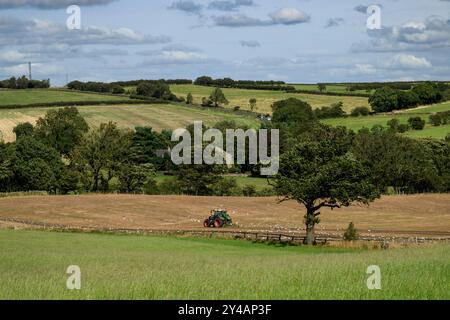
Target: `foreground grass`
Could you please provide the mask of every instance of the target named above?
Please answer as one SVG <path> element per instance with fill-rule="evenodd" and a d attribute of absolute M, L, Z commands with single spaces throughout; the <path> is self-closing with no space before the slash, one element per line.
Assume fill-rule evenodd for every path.
<path fill-rule="evenodd" d="M 207 109 L 195 108 L 182 105 L 164 105 L 159 104 L 155 105 L 140 105 L 92 106 L 83 106 L 77 107 L 82 116 L 84 117 L 90 126 L 98 126 L 102 123 L 112 121 L 117 123 L 121 127 L 133 129 L 137 126 L 149 126 L 158 131 L 165 129 L 174 129 L 181 128 L 196 121 L 204 121 L 206 125 L 210 126 L 222 120 L 233 120 L 238 124 L 256 128 L 259 126 L 256 118 L 231 113 L 213 109 Z M 2 132 L 4 140 L 9 142 L 14 140 L 13 128 L 18 124 L 24 122 L 30 122 L 34 124 L 37 119 L 44 116 L 50 110 L 55 108 L 27 108 L 23 109 L 0 109 L 0 132 Z"/>
<path fill-rule="evenodd" d="M 271 107 L 274 102 L 292 97 L 294 97 L 307 102 L 314 108 L 325 106 L 329 106 L 334 103 L 343 102 L 345 111 L 349 112 L 354 108 L 360 106 L 368 106 L 368 99 L 363 97 L 331 96 L 325 95 L 288 93 L 276 91 L 232 89 L 226 88 L 223 91 L 230 104 L 225 107 L 232 108 L 239 105 L 242 110 L 250 110 L 249 99 L 253 98 L 257 98 L 257 108 L 255 111 L 262 113 L 272 113 Z M 213 89 L 212 87 L 199 86 L 193 85 L 172 85 L 171 88 L 172 92 L 178 96 L 186 97 L 188 93 L 192 93 L 195 103 L 201 103 L 202 98 L 210 95 Z"/>
<path fill-rule="evenodd" d="M 386 251 L 371 251 L 343 249 L 296 247 L 278 247 L 241 241 L 224 240 L 82 234 L 0 230 L 0 299 L 395 299 L 450 299 L 450 245 L 444 245 L 414 249 L 398 249 Z M 369 291 L 366 286 L 366 268 L 370 265 L 379 265 L 382 273 L 382 291 Z M 67 290 L 65 286 L 67 278 L 65 271 L 69 265 L 78 265 L 81 269 L 82 289 L 76 292 Z"/>
<path fill-rule="evenodd" d="M 104 95 L 93 93 L 72 92 L 52 89 L 31 89 L 27 90 L 0 90 L 0 106 L 5 105 L 27 105 L 35 103 L 73 102 L 86 101 L 96 102 L 97 101 L 110 101 L 125 100 L 125 97 L 108 95 Z"/>

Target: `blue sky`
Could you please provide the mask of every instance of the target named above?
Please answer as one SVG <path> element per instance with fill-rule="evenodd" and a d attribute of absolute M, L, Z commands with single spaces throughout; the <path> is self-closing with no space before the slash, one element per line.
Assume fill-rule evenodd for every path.
<path fill-rule="evenodd" d="M 450 0 L 381 0 L 374 2 L 359 0 L 326 1 L 322 0 L 134 0 L 0 0 L 0 79 L 27 73 L 27 62 L 32 61 L 34 78 L 50 78 L 53 85 L 64 85 L 67 73 L 70 80 L 112 81 L 116 80 L 174 78 L 193 78 L 202 75 L 240 79 L 281 80 L 300 83 L 414 80 L 450 80 Z M 382 30 L 368 30 L 366 26 L 367 15 L 363 10 L 370 4 L 381 5 Z M 68 17 L 66 9 L 69 4 L 79 4 L 81 8 L 81 30 L 68 30 L 65 24 Z"/>

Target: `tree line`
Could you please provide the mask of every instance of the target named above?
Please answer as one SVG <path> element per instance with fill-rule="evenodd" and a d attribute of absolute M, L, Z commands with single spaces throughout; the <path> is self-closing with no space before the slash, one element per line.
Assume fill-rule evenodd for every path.
<path fill-rule="evenodd" d="M 44 80 L 29 80 L 27 77 L 23 76 L 18 78 L 12 77 L 8 79 L 0 81 L 0 88 L 13 89 L 28 89 L 45 88 L 49 88 L 50 86 L 50 79 Z"/>
<path fill-rule="evenodd" d="M 194 82 L 194 85 L 215 87 L 224 88 L 252 89 L 253 90 L 271 90 L 280 91 L 295 90 L 295 87 L 286 85 L 286 83 L 282 81 L 262 81 L 240 80 L 234 80 L 230 78 L 217 79 L 207 76 L 202 76 L 197 78 Z"/>
<path fill-rule="evenodd" d="M 391 111 L 417 107 L 417 106 L 438 103 L 448 98 L 445 92 L 444 87 L 440 86 L 437 83 L 428 82 L 415 85 L 412 90 L 406 91 L 399 90 L 386 86 L 380 89 L 376 90 L 374 94 L 369 98 L 369 102 L 374 112 L 391 112 Z"/>

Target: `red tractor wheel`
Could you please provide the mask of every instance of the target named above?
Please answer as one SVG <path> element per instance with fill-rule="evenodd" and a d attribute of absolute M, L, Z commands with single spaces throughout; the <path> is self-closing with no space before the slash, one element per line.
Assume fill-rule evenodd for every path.
<path fill-rule="evenodd" d="M 223 223 L 221 219 L 216 219 L 214 222 L 214 227 L 217 228 L 221 228 L 223 225 Z"/>
<path fill-rule="evenodd" d="M 205 228 L 209 228 L 210 227 L 209 224 L 209 219 L 206 219 L 204 222 L 204 226 Z"/>

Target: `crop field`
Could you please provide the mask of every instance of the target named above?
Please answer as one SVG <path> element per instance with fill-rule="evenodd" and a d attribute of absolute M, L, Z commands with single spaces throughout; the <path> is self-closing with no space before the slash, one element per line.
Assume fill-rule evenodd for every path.
<path fill-rule="evenodd" d="M 281 247 L 236 240 L 222 240 L 126 235 L 128 236 L 30 231 L 0 230 L 0 299 L 207 299 L 446 299 L 450 299 L 449 285 L 450 281 L 450 245 L 438 245 L 404 249 L 392 249 L 387 251 L 354 249 L 294 247 Z M 365 270 L 371 265 L 379 265 L 382 276 L 382 290 L 369 290 L 366 285 L 368 276 Z M 70 264 L 79 266 L 81 273 L 81 289 L 72 291 L 66 288 L 67 275 L 66 271 Z"/>
<path fill-rule="evenodd" d="M 0 90 L 0 106 L 11 105 L 29 105 L 35 103 L 73 102 L 86 101 L 115 101 L 128 99 L 125 97 L 109 95 L 104 95 L 93 93 L 88 93 L 63 91 L 51 89 L 31 89 L 29 90 Z"/>
<path fill-rule="evenodd" d="M 295 202 L 278 203 L 275 197 L 261 198 L 223 197 L 160 196 L 124 195 L 82 195 L 80 196 L 35 196 L 0 198 L 0 227 L 8 218 L 21 219 L 20 221 L 62 225 L 77 228 L 96 228 L 171 230 L 204 230 L 202 223 L 212 209 L 218 207 L 227 209 L 237 225 L 229 229 L 234 231 L 253 230 L 261 231 L 304 232 L 304 208 Z M 350 222 L 354 222 L 362 234 L 385 234 L 390 235 L 403 234 L 422 235 L 427 232 L 431 235 L 436 233 L 450 235 L 450 194 L 426 194 L 422 195 L 398 196 L 385 196 L 368 207 L 356 205 L 338 210 L 322 209 L 321 222 L 318 226 L 318 231 L 325 231 L 341 235 Z"/>
<path fill-rule="evenodd" d="M 388 114 L 381 114 L 363 117 L 352 117 L 328 119 L 322 121 L 323 123 L 335 126 L 345 126 L 350 129 L 357 131 L 365 127 L 370 129 L 375 125 L 380 125 L 387 128 L 387 122 L 392 119 L 396 118 L 402 123 L 406 124 L 409 118 L 418 116 L 427 122 L 426 127 L 422 130 L 417 131 L 413 130 L 408 131 L 404 135 L 415 138 L 433 138 L 444 139 L 450 132 L 450 125 L 442 125 L 437 127 L 433 126 L 429 123 L 429 117 L 432 113 L 446 111 L 450 110 L 450 102 L 439 104 Z"/>
<path fill-rule="evenodd" d="M 230 103 L 225 107 L 232 108 L 239 105 L 244 110 L 250 110 L 249 99 L 253 98 L 257 98 L 257 108 L 255 111 L 262 113 L 271 113 L 272 111 L 271 106 L 274 102 L 292 97 L 298 98 L 307 102 L 314 108 L 329 106 L 334 103 L 343 102 L 345 111 L 349 112 L 356 107 L 361 106 L 368 106 L 368 99 L 363 97 L 334 96 L 310 94 L 295 94 L 275 91 L 254 90 L 232 89 L 226 88 L 222 90 Z M 212 87 L 189 85 L 172 85 L 171 88 L 172 92 L 178 96 L 186 97 L 189 92 L 194 96 L 194 102 L 200 104 L 202 98 L 210 95 L 213 89 Z"/>
<path fill-rule="evenodd" d="M 116 122 L 120 127 L 131 128 L 138 126 L 149 126 L 158 131 L 165 129 L 174 129 L 181 128 L 196 121 L 202 120 L 208 125 L 212 125 L 218 121 L 227 120 L 233 120 L 237 123 L 251 127 L 258 127 L 258 120 L 254 118 L 213 109 L 206 109 L 196 108 L 180 105 L 139 105 L 91 106 L 81 106 L 77 108 L 81 114 L 91 126 L 97 126 L 103 123 L 111 121 Z M 13 128 L 19 123 L 26 122 L 35 123 L 39 117 L 45 116 L 46 112 L 55 108 L 25 108 L 23 109 L 0 109 L 0 132 L 2 133 L 4 141 L 9 142 L 14 140 Z"/>

